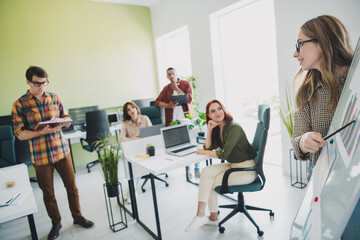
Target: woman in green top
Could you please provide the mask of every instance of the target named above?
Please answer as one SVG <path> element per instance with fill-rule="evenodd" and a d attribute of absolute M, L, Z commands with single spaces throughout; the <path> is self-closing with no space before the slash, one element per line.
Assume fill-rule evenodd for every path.
<path fill-rule="evenodd" d="M 218 226 L 218 207 L 217 194 L 213 189 L 221 184 L 223 176 L 225 171 L 231 168 L 242 168 L 255 166 L 254 158 L 256 154 L 248 141 L 246 135 L 241 126 L 233 122 L 233 118 L 221 103 L 217 100 L 212 100 L 207 104 L 206 109 L 207 134 L 204 149 L 198 149 L 197 153 L 224 160 L 227 160 L 227 163 L 216 164 L 205 167 L 202 171 L 200 179 L 197 214 L 185 231 L 190 232 L 196 230 L 206 224 Z M 233 185 L 246 184 L 254 181 L 256 177 L 255 171 L 248 171 L 244 172 L 237 172 L 230 175 L 229 180 L 229 185 Z M 205 210 L 207 203 L 209 205 L 210 217 L 205 217 Z"/>

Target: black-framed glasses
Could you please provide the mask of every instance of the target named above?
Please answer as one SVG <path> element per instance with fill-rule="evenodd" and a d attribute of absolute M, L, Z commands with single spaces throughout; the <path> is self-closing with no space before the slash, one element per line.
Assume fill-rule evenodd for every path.
<path fill-rule="evenodd" d="M 303 43 L 312 42 L 318 42 L 318 40 L 316 39 L 312 39 L 308 40 L 302 41 L 296 43 L 295 45 L 296 49 L 297 52 L 300 53 L 300 48 L 305 44 Z"/>
<path fill-rule="evenodd" d="M 40 87 L 41 85 L 46 86 L 49 84 L 49 80 L 47 78 L 46 81 L 42 82 L 35 82 L 31 81 L 32 84 L 36 87 Z"/>

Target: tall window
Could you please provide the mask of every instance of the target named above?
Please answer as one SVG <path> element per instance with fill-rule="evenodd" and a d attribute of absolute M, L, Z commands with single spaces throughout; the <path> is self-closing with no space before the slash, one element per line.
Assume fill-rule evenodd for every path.
<path fill-rule="evenodd" d="M 249 139 L 251 140 L 255 131 L 257 120 L 257 110 L 258 104 L 265 103 L 271 105 L 271 120 L 266 152 L 264 160 L 281 166 L 282 153 L 281 148 L 280 121 L 273 101 L 278 95 L 278 86 L 276 40 L 274 9 L 272 0 L 244 0 L 227 8 L 215 13 L 210 16 L 212 42 L 214 61 L 214 69 L 216 92 L 216 97 L 223 100 L 228 109 L 233 115 L 234 119 L 243 127 Z"/>
<path fill-rule="evenodd" d="M 179 75 L 184 76 L 190 76 L 192 72 L 191 67 L 190 45 L 188 28 L 189 27 L 185 26 L 181 28 L 171 32 L 156 39 L 156 48 L 158 68 L 159 89 L 161 89 L 170 82 L 166 77 L 166 69 L 169 67 L 174 67 Z"/>

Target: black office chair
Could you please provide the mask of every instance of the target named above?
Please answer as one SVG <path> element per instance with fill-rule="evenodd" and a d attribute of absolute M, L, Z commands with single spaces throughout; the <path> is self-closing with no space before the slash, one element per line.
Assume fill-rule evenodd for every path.
<path fill-rule="evenodd" d="M 15 153 L 15 141 L 11 126 L 9 125 L 1 125 L 0 128 L 0 168 L 9 166 L 14 165 L 16 164 Z"/>
<path fill-rule="evenodd" d="M 91 111 L 86 113 L 86 139 L 81 138 L 80 141 L 81 144 L 83 149 L 89 152 L 93 152 L 96 151 L 98 155 L 98 159 L 89 163 L 86 165 L 86 169 L 87 167 L 89 173 L 91 172 L 90 168 L 100 162 L 98 160 L 100 157 L 100 151 L 102 150 L 93 143 L 99 140 L 99 138 L 103 137 L 106 135 L 110 135 L 109 124 L 107 114 L 105 110 L 100 110 L 98 111 Z"/>
<path fill-rule="evenodd" d="M 153 125 L 162 124 L 161 111 L 159 107 L 155 106 L 148 106 L 146 107 L 141 107 L 140 110 L 142 115 L 144 115 L 148 116 Z M 168 178 L 168 174 L 166 173 L 162 173 L 155 176 L 154 175 L 154 179 L 156 179 L 165 183 L 165 186 L 168 187 L 169 185 L 169 183 L 165 180 L 158 177 L 158 176 L 163 175 L 166 177 L 164 178 Z M 145 185 L 150 178 L 150 175 L 146 175 L 141 177 L 144 181 L 141 187 L 143 193 L 147 191 L 144 188 Z"/>
<path fill-rule="evenodd" d="M 19 164 L 24 163 L 29 167 L 33 165 L 31 159 L 31 155 L 29 141 L 27 140 L 19 140 L 16 136 L 15 139 L 15 148 L 16 162 Z M 30 177 L 30 181 L 33 182 L 37 182 L 37 178 L 35 177 Z"/>
<path fill-rule="evenodd" d="M 31 159 L 31 154 L 30 150 L 29 141 L 27 140 L 22 141 L 15 137 L 15 153 L 16 163 L 19 164 L 24 163 L 28 166 L 26 167 L 30 167 L 33 165 Z M 10 115 L 6 115 L 4 116 L 0 116 L 0 125 L 10 125 L 13 131 L 14 124 L 13 123 Z M 30 177 L 30 181 L 33 182 L 37 182 L 37 178 L 35 177 Z"/>
<path fill-rule="evenodd" d="M 263 160 L 264 154 L 267 138 L 269 126 L 270 116 L 270 109 L 268 105 L 264 104 L 258 106 L 258 122 L 254 138 L 252 143 L 252 147 L 257 154 L 255 158 L 256 165 L 254 167 L 244 168 L 233 168 L 226 171 L 223 177 L 222 185 L 215 188 L 215 191 L 221 194 L 231 193 L 238 192 L 238 203 L 230 205 L 222 205 L 218 207 L 223 208 L 227 208 L 234 209 L 218 224 L 220 233 L 224 233 L 225 228 L 220 226 L 233 216 L 239 212 L 244 213 L 250 221 L 254 224 L 257 229 L 258 236 L 263 236 L 263 231 L 261 231 L 259 227 L 253 219 L 247 210 L 269 211 L 270 217 L 274 218 L 274 213 L 272 210 L 245 205 L 244 200 L 243 192 L 251 192 L 260 191 L 264 188 L 266 180 L 263 170 Z M 228 186 L 228 180 L 229 176 L 232 172 L 243 171 L 253 171 L 255 170 L 257 174 L 256 180 L 249 184 L 240 185 Z"/>
<path fill-rule="evenodd" d="M 162 122 L 161 111 L 159 107 L 155 106 L 150 106 L 146 107 L 141 107 L 140 110 L 142 115 L 144 115 L 148 116 L 153 125 L 162 124 Z"/>

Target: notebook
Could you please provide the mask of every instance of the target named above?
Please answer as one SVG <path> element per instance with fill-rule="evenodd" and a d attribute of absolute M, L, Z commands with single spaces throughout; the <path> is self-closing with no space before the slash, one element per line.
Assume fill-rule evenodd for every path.
<path fill-rule="evenodd" d="M 161 133 L 160 129 L 165 127 L 165 124 L 157 124 L 159 125 L 155 125 L 147 127 L 140 128 L 140 138 L 148 137 L 158 135 L 162 134 Z"/>
<path fill-rule="evenodd" d="M 197 145 L 192 145 L 191 143 L 187 125 L 177 125 L 173 126 L 164 128 L 161 129 L 161 134 L 163 138 L 164 142 L 165 148 L 166 153 L 177 156 L 183 156 L 196 152 L 196 149 L 200 147 Z"/>

